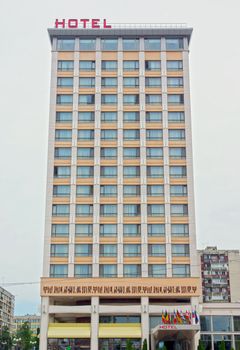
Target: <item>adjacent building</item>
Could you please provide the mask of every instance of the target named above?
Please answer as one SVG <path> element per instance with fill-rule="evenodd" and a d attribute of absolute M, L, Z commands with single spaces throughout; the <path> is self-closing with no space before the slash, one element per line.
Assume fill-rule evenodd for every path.
<path fill-rule="evenodd" d="M 44 247 L 43 275 L 41 287 L 42 306 L 40 350 L 60 349 L 69 345 L 73 349 L 109 350 L 126 348 L 126 340 L 131 339 L 136 349 L 140 349 L 145 338 L 150 350 L 165 345 L 170 349 L 181 348 L 187 350 L 196 349 L 199 333 L 197 318 L 200 291 L 199 268 L 196 245 L 193 181 L 189 73 L 189 46 L 192 29 L 181 25 L 142 25 L 117 25 L 110 28 L 86 29 L 49 29 L 52 54 L 48 165 L 46 215 Z"/>
<path fill-rule="evenodd" d="M 7 326 L 10 331 L 11 333 L 13 329 L 13 320 L 14 310 L 15 298 L 12 294 L 2 287 L 0 287 L 0 334 L 2 329 L 5 326 Z"/>
<path fill-rule="evenodd" d="M 27 322 L 33 334 L 37 335 L 39 333 L 40 327 L 40 315 L 35 315 L 37 314 L 31 315 L 27 314 L 27 315 L 18 316 L 14 316 L 14 326 L 15 332 L 25 323 Z"/>

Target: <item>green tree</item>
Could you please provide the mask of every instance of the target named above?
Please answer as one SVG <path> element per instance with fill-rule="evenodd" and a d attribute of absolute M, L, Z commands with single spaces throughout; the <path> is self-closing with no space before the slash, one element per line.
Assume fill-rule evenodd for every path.
<path fill-rule="evenodd" d="M 142 347 L 142 350 L 147 350 L 147 341 L 148 340 L 144 339 Z"/>
<path fill-rule="evenodd" d="M 17 338 L 18 338 L 22 339 L 20 340 L 21 350 L 28 350 L 32 349 L 33 346 L 31 342 L 35 340 L 33 336 L 33 334 L 31 330 L 28 322 L 24 322 L 20 327 L 17 332 Z"/>
<path fill-rule="evenodd" d="M 126 350 L 133 350 L 133 348 L 132 341 L 129 339 L 127 339 L 126 346 Z"/>
<path fill-rule="evenodd" d="M 222 340 L 219 347 L 220 350 L 226 350 L 225 342 Z"/>
<path fill-rule="evenodd" d="M 4 350 L 10 350 L 12 345 L 12 341 L 9 329 L 7 326 L 3 326 L 2 329 L 2 331 L 0 335 L 0 344 Z"/>
<path fill-rule="evenodd" d="M 205 350 L 205 347 L 203 341 L 199 340 L 198 350 Z"/>

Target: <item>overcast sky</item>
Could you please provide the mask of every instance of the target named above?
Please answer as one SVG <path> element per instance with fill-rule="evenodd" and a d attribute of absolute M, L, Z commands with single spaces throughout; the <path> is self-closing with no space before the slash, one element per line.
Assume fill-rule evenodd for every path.
<path fill-rule="evenodd" d="M 240 215 L 240 183 L 239 179 L 240 171 L 239 157 L 240 143 L 239 133 L 240 121 L 239 105 L 240 59 L 239 0 L 233 0 L 194 0 L 118 0 L 92 0 L 88 1 L 66 0 L 34 1 L 30 0 L 12 1 L 2 0 L 0 7 L 1 44 L 0 55 L 1 70 L 0 81 L 1 148 L 0 198 L 1 202 L 0 221 L 0 282 L 38 282 L 42 269 L 42 255 L 45 197 L 50 69 L 50 47 L 47 28 L 53 27 L 55 18 L 106 18 L 113 23 L 186 23 L 194 28 L 190 49 L 191 84 L 196 214 L 198 248 L 202 248 L 208 245 L 216 245 L 220 248 L 240 249 L 240 239 L 239 223 Z M 40 302 L 38 285 L 7 287 L 16 297 L 16 314 L 38 312 Z"/>

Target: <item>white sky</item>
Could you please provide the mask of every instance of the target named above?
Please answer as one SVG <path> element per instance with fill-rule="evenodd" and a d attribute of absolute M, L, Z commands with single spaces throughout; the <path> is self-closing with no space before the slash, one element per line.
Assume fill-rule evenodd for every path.
<path fill-rule="evenodd" d="M 1 204 L 0 219 L 0 283 L 7 282 L 38 281 L 42 270 L 42 252 L 45 198 L 50 68 L 50 47 L 47 31 L 47 27 L 53 27 L 55 18 L 107 18 L 109 22 L 168 23 L 186 23 L 194 28 L 190 53 L 194 161 L 196 214 L 198 247 L 202 248 L 207 245 L 216 245 L 220 248 L 240 248 L 239 215 L 240 204 L 239 197 L 240 183 L 239 179 L 240 167 L 238 154 L 240 147 L 239 129 L 240 125 L 239 103 L 240 59 L 239 0 L 205 0 L 198 1 L 190 0 L 118 0 L 85 1 L 69 0 L 34 1 L 30 0 L 12 1 L 2 0 L 0 7 L 0 30 L 1 34 L 0 57 L 1 74 L 0 79 L 1 152 L 0 195 Z M 40 301 L 38 285 L 30 286 L 7 287 L 16 297 L 16 314 L 37 312 Z"/>

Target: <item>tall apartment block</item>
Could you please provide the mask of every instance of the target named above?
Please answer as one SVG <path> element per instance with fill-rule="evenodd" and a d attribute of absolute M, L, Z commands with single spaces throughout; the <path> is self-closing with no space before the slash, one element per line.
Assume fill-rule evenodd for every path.
<path fill-rule="evenodd" d="M 0 335 L 2 330 L 4 326 L 8 327 L 9 331 L 12 332 L 13 330 L 13 317 L 14 313 L 15 297 L 9 292 L 5 289 L 1 287 L 0 288 Z"/>
<path fill-rule="evenodd" d="M 135 349 L 140 349 L 145 339 L 150 350 L 159 349 L 165 345 L 168 349 L 195 350 L 200 329 L 196 321 L 200 291 L 198 258 L 196 248 L 193 179 L 189 74 L 189 45 L 192 29 L 184 26 L 156 26 L 141 25 L 132 27 L 126 25 L 100 29 L 49 29 L 52 52 L 50 114 L 46 216 L 43 271 L 41 287 L 42 306 L 40 350 L 63 348 L 101 350 L 126 350 L 126 343 L 131 342 Z"/>

